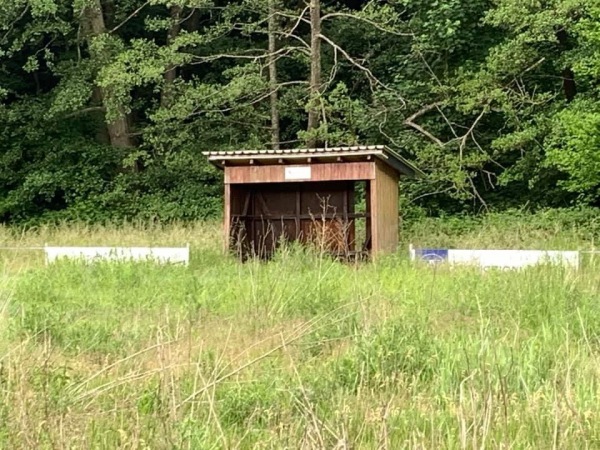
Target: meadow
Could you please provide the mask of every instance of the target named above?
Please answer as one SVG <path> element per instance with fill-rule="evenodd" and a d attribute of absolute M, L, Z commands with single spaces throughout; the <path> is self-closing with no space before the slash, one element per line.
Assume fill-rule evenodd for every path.
<path fill-rule="evenodd" d="M 126 263 L 81 264 L 65 262 L 46 267 L 39 251 L 0 250 L 0 449 L 126 448 L 131 449 L 275 449 L 600 448 L 600 277 L 594 257 L 588 257 L 579 271 L 543 266 L 515 272 L 411 264 L 405 251 L 407 244 L 505 248 L 595 249 L 600 220 L 586 217 L 574 223 L 571 215 L 528 218 L 501 216 L 480 220 L 422 220 L 404 225 L 401 252 L 369 263 L 343 264 L 311 250 L 294 247 L 283 249 L 271 262 L 240 262 L 221 253 L 221 229 L 217 222 L 167 225 L 129 223 L 100 226 L 74 224 L 27 229 L 0 228 L 0 246 L 81 245 L 192 245 L 190 267 Z"/>

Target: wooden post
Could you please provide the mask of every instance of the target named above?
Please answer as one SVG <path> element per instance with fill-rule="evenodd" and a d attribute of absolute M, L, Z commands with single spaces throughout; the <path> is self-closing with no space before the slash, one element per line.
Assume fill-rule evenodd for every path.
<path fill-rule="evenodd" d="M 228 182 L 224 186 L 224 252 L 227 253 L 230 249 L 231 220 L 231 186 Z"/>
<path fill-rule="evenodd" d="M 371 250 L 371 254 L 374 258 L 379 250 L 379 225 L 378 208 L 377 195 L 378 191 L 377 186 L 377 179 L 368 181 L 369 190 L 368 195 L 367 205 L 370 216 L 368 220 L 370 232 Z"/>
<path fill-rule="evenodd" d="M 372 252 L 374 256 L 383 253 L 392 253 L 397 250 L 398 242 L 398 229 L 399 225 L 398 210 L 398 174 L 386 165 L 377 162 L 376 166 L 375 179 L 370 183 L 371 219 Z"/>
<path fill-rule="evenodd" d="M 300 216 L 302 211 L 301 210 L 301 197 L 302 193 L 301 188 L 299 185 L 296 192 L 296 196 L 295 201 L 296 201 L 295 210 L 296 217 L 295 218 L 295 226 L 296 232 L 295 239 L 301 239 L 301 221 Z"/>
<path fill-rule="evenodd" d="M 363 246 L 361 250 L 366 251 L 370 253 L 372 248 L 372 239 L 371 235 L 372 225 L 371 218 L 372 210 L 371 206 L 370 189 L 371 184 L 373 180 L 365 180 L 365 212 L 367 216 L 365 222 L 365 234 L 364 236 L 365 240 Z"/>
<path fill-rule="evenodd" d="M 276 0 L 268 0 L 268 49 L 269 83 L 270 95 L 271 117 L 271 148 L 274 150 L 280 150 L 280 116 L 279 112 L 277 62 L 277 42 L 278 20 L 276 14 L 278 7 Z"/>
<path fill-rule="evenodd" d="M 321 53 L 321 0 L 310 0 L 309 6 L 310 12 L 310 28 L 311 32 L 310 41 L 310 68 L 308 118 L 307 132 L 315 131 L 319 127 L 321 110 L 321 101 L 320 97 L 322 85 L 322 79 L 321 72 L 322 68 L 321 61 L 322 56 Z M 308 147 L 316 147 L 318 142 L 315 136 L 311 136 L 308 142 Z"/>

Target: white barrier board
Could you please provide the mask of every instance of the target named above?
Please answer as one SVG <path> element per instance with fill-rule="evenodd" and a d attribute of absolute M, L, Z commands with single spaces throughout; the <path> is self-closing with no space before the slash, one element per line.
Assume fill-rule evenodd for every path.
<path fill-rule="evenodd" d="M 562 265 L 566 267 L 578 268 L 579 264 L 579 252 L 575 251 L 548 251 L 526 250 L 450 250 L 448 253 L 448 261 L 454 263 L 458 263 L 477 264 L 481 267 L 518 268 L 543 264 L 547 264 Z"/>
<path fill-rule="evenodd" d="M 60 259 L 69 259 L 80 260 L 85 262 L 106 261 L 151 261 L 161 264 L 172 263 L 189 264 L 190 251 L 189 246 L 178 248 L 154 247 L 47 247 L 44 247 L 47 263 L 53 263 Z"/>
<path fill-rule="evenodd" d="M 465 250 L 443 249 L 414 249 L 411 245 L 410 254 L 412 260 L 419 259 L 433 263 L 446 261 L 455 264 L 466 264 L 475 265 L 485 268 L 519 268 L 543 264 L 551 264 L 560 265 L 577 269 L 579 267 L 580 253 L 577 251 L 552 251 L 530 250 Z"/>

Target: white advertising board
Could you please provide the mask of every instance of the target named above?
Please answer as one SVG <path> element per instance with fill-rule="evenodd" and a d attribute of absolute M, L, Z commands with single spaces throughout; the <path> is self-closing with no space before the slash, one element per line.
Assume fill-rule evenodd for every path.
<path fill-rule="evenodd" d="M 410 249 L 410 255 L 412 260 L 418 259 L 434 263 L 447 262 L 453 264 L 460 264 L 475 265 L 484 268 L 520 268 L 542 264 L 553 264 L 577 269 L 579 266 L 580 256 L 580 252 L 576 251 L 553 251 L 531 250 L 472 250 L 450 249 L 433 248 L 417 249 L 411 246 Z"/>
<path fill-rule="evenodd" d="M 150 261 L 162 264 L 173 263 L 188 265 L 190 252 L 189 246 L 178 248 L 156 247 L 50 247 L 46 246 L 44 249 L 47 263 L 52 263 L 62 259 L 80 260 L 85 262 L 106 261 Z"/>
<path fill-rule="evenodd" d="M 448 261 L 452 263 L 473 264 L 477 264 L 481 267 L 518 268 L 543 264 L 548 264 L 561 265 L 576 268 L 579 266 L 579 252 L 575 251 L 549 251 L 527 250 L 448 250 Z"/>
<path fill-rule="evenodd" d="M 311 180 L 311 166 L 289 166 L 285 168 L 285 180 Z"/>

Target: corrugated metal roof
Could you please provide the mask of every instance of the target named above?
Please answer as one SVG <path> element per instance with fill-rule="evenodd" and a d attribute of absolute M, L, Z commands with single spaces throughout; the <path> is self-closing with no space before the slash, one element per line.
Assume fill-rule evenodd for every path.
<path fill-rule="evenodd" d="M 220 157 L 225 156 L 243 156 L 266 155 L 281 155 L 296 154 L 319 153 L 359 152 L 360 151 L 381 151 L 386 150 L 386 147 L 382 145 L 372 145 L 370 146 L 345 146 L 337 147 L 315 148 L 304 148 L 288 149 L 272 150 L 268 149 L 258 150 L 247 150 L 225 151 L 211 151 L 202 153 L 206 156 L 211 157 L 216 156 Z"/>
<path fill-rule="evenodd" d="M 319 158 L 326 158 L 329 156 L 367 156 L 371 155 L 377 157 L 405 175 L 414 176 L 423 176 L 424 174 L 410 162 L 388 147 L 383 145 L 360 145 L 358 146 L 345 146 L 318 148 L 302 148 L 273 150 L 269 149 L 257 150 L 213 151 L 203 152 L 203 155 L 218 166 L 221 166 L 222 162 L 233 161 L 242 161 L 246 159 L 257 159 L 263 161 L 282 156 L 288 159 L 295 159 L 308 156 Z"/>

